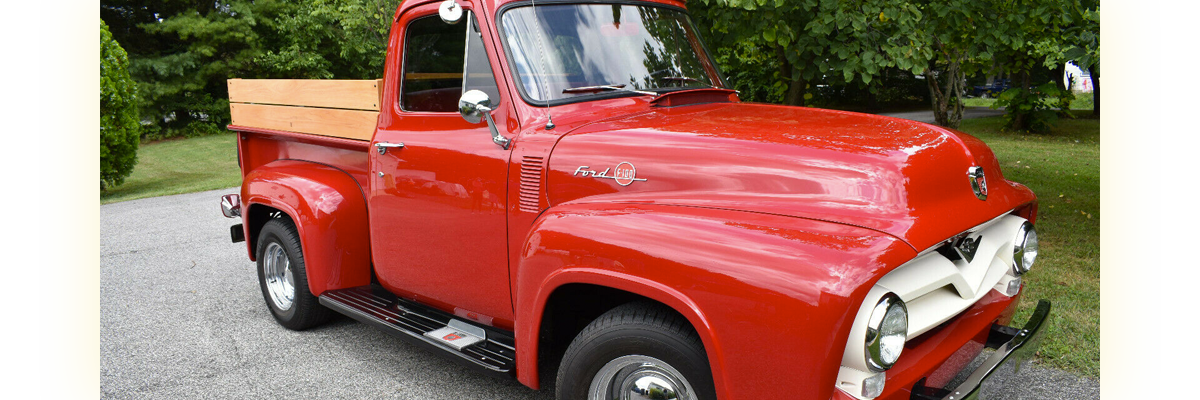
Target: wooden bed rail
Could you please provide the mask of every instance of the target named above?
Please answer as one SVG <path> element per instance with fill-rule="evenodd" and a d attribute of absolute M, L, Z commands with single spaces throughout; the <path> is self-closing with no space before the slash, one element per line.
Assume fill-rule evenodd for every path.
<path fill-rule="evenodd" d="M 232 125 L 367 141 L 371 139 L 376 128 L 381 102 L 381 80 L 304 80 L 282 79 L 228 79 L 228 85 Z"/>

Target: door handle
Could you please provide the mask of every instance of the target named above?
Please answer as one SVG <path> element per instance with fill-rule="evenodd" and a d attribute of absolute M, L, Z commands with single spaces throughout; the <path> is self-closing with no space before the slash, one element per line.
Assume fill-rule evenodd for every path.
<path fill-rule="evenodd" d="M 405 145 L 402 143 L 377 142 L 375 145 L 379 154 L 381 155 L 386 154 L 388 148 L 403 148 Z"/>

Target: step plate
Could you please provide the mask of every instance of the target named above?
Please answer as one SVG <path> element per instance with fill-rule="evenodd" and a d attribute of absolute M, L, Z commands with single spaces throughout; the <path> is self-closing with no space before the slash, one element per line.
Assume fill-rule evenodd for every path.
<path fill-rule="evenodd" d="M 424 336 L 431 338 L 455 349 L 460 351 L 467 347 L 479 343 L 485 339 L 447 326 L 424 334 Z"/>
<path fill-rule="evenodd" d="M 450 314 L 414 302 L 399 298 L 380 287 L 374 285 L 330 291 L 318 297 L 322 305 L 362 322 L 367 323 L 415 344 L 433 348 L 447 354 L 468 366 L 482 368 L 484 372 L 508 377 L 512 377 L 515 370 L 515 350 L 511 333 L 494 328 L 472 325 L 474 330 L 486 330 L 486 339 L 474 336 L 478 341 L 471 343 L 458 342 L 461 347 L 427 335 L 442 329 L 447 329 L 454 317 Z M 455 320 L 456 325 L 464 323 L 459 320 Z"/>

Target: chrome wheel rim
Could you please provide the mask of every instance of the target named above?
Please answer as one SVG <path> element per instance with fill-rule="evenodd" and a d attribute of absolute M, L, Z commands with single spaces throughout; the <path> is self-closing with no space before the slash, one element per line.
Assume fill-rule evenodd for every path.
<path fill-rule="evenodd" d="M 263 271 L 265 286 L 272 301 L 279 310 L 286 311 L 292 306 L 294 299 L 294 279 L 290 261 L 282 246 L 275 242 L 271 242 L 264 251 Z"/>
<path fill-rule="evenodd" d="M 594 376 L 589 387 L 588 400 L 695 400 L 692 387 L 679 371 L 657 358 L 641 355 L 627 355 L 609 361 Z"/>

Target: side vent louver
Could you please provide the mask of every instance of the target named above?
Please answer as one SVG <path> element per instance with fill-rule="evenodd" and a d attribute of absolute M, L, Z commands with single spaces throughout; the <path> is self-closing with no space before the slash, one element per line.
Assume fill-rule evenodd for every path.
<path fill-rule="evenodd" d="M 519 197 L 519 210 L 526 212 L 540 212 L 541 183 L 543 168 L 544 157 L 534 156 L 522 156 Z"/>

